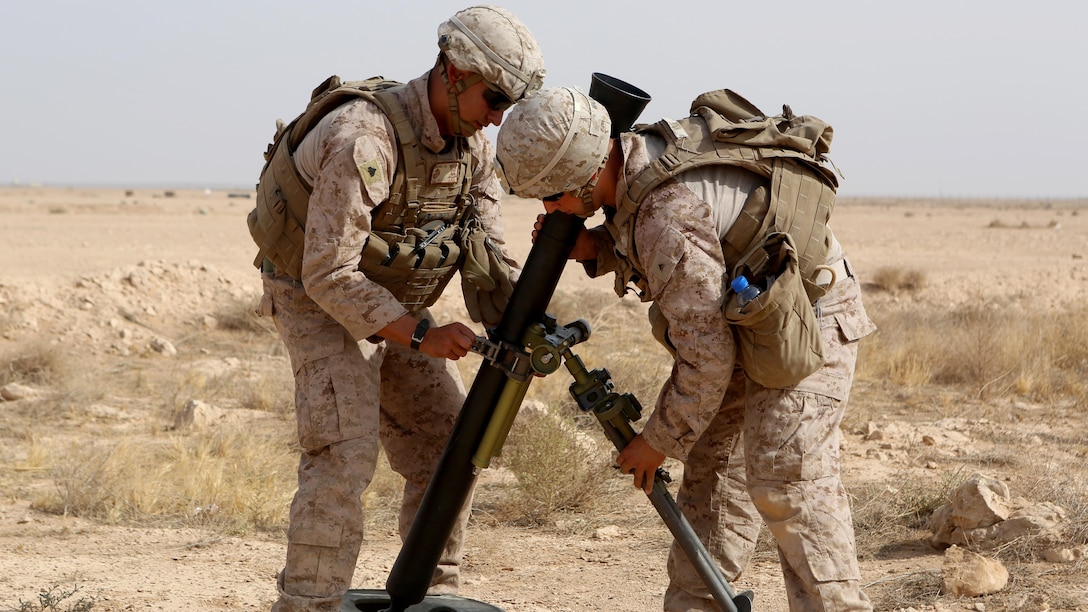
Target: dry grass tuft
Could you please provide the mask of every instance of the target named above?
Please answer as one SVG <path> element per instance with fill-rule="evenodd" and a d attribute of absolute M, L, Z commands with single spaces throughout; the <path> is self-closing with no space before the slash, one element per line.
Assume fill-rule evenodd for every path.
<path fill-rule="evenodd" d="M 294 414 L 294 383 L 288 368 L 258 368 L 252 364 L 244 364 L 237 368 L 226 368 L 220 371 L 197 368 L 177 368 L 166 380 L 158 381 L 141 380 L 139 384 L 144 387 L 145 393 L 161 395 L 161 417 L 170 420 L 190 399 L 207 399 L 224 408 L 244 408 L 288 416 Z"/>
<path fill-rule="evenodd" d="M 885 267 L 879 269 L 867 279 L 866 290 L 874 290 L 897 294 L 905 294 L 915 293 L 923 289 L 927 283 L 923 272 L 916 270 L 904 270 L 900 268 Z"/>
<path fill-rule="evenodd" d="M 876 581 L 863 585 L 866 592 L 880 606 L 875 609 L 904 611 L 915 610 L 917 606 L 935 601 L 939 597 L 942 581 L 941 571 L 937 570 L 925 570 L 903 574 L 893 574 Z"/>
<path fill-rule="evenodd" d="M 241 424 L 169 439 L 143 442 L 129 438 L 87 446 L 53 449 L 49 458 L 56 491 L 42 494 L 33 504 L 36 509 L 46 512 L 90 518 L 111 524 L 168 524 L 174 526 L 209 526 L 233 533 L 281 529 L 286 525 L 287 510 L 295 485 L 296 452 L 283 434 L 256 435 L 252 428 Z"/>
<path fill-rule="evenodd" d="M 285 381 L 284 377 L 265 374 L 247 380 L 239 391 L 239 401 L 242 408 L 286 415 L 291 415 L 294 411 L 294 400 L 293 387 L 290 380 Z"/>
<path fill-rule="evenodd" d="M 1044 534 L 1015 541 L 1003 546 L 999 552 L 999 558 L 1007 562 L 1024 562 L 1038 559 L 1040 550 L 1057 546 L 1072 547 L 1088 544 L 1088 476 L 1084 472 L 1082 464 L 1076 460 L 1058 461 L 1052 459 L 1035 462 L 1023 471 L 1029 475 L 1018 494 L 1029 499 L 1049 502 L 1061 507 L 1066 514 L 1061 534 Z"/>
<path fill-rule="evenodd" d="M 34 341 L 13 348 L 0 358 L 0 386 L 13 382 L 30 385 L 64 385 L 69 377 L 74 374 L 74 362 L 59 345 L 49 344 L 43 341 Z"/>
<path fill-rule="evenodd" d="M 251 300 L 237 299 L 221 305 L 213 315 L 218 329 L 235 332 L 253 333 L 274 332 L 271 325 L 256 314 L 256 304 Z"/>
<path fill-rule="evenodd" d="M 1066 397 L 1082 402 L 1088 400 L 1088 385 L 1084 382 L 1088 364 L 1088 307 L 1069 313 L 1022 312 L 989 304 L 968 304 L 950 310 L 916 309 L 887 312 L 875 318 L 881 330 L 861 344 L 857 375 L 859 379 L 884 381 L 899 386 L 914 388 L 930 385 L 966 388 L 974 397 L 987 398 L 1016 396 L 1041 401 L 1054 401 Z"/>
<path fill-rule="evenodd" d="M 399 516 L 404 484 L 404 478 L 392 470 L 383 449 L 379 455 L 379 461 L 373 478 L 363 495 L 363 500 L 366 530 L 372 531 L 395 532 L 398 527 Z"/>
<path fill-rule="evenodd" d="M 945 475 L 938 481 L 924 481 L 907 474 L 891 479 L 894 485 L 882 484 L 867 485 L 854 492 L 853 513 L 859 557 L 875 556 L 890 542 L 902 541 L 911 537 L 912 532 L 924 528 L 932 513 L 946 502 L 950 493 L 966 479 L 961 470 Z"/>

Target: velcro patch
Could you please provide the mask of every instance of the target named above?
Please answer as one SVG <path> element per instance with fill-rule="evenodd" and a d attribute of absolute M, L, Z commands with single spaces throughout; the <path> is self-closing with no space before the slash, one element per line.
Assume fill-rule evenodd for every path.
<path fill-rule="evenodd" d="M 385 176 L 385 170 L 384 158 L 367 137 L 360 137 L 354 142 L 353 159 L 362 182 L 363 189 L 374 204 L 379 204 L 387 199 L 389 187 L 389 178 Z"/>
<path fill-rule="evenodd" d="M 649 267 L 646 271 L 649 280 L 656 281 L 656 286 L 661 287 L 668 283 L 676 266 L 683 256 L 686 242 L 683 236 L 675 229 L 669 226 L 663 233 L 653 248 L 652 260 Z"/>
<path fill-rule="evenodd" d="M 451 162 L 441 162 L 434 165 L 431 171 L 431 184 L 445 186 L 460 184 L 460 176 L 461 162 L 449 161 Z"/>
<path fill-rule="evenodd" d="M 369 186 L 378 183 L 384 182 L 384 173 L 376 158 L 373 158 L 358 164 L 358 170 L 364 183 Z"/>

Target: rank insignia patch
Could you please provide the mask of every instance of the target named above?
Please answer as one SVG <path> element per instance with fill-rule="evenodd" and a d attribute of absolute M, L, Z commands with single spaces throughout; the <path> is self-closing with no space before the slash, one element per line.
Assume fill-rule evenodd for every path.
<path fill-rule="evenodd" d="M 381 167 L 376 159 L 371 159 L 358 164 L 358 170 L 363 181 L 367 186 L 379 183 L 384 182 L 384 174 Z"/>

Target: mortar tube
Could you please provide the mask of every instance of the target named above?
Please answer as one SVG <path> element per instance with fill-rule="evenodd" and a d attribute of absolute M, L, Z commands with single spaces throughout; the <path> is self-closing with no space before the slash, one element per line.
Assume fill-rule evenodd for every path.
<path fill-rule="evenodd" d="M 508 379 L 506 373 L 493 362 L 482 365 L 469 392 L 442 456 L 431 479 L 399 554 L 386 581 L 386 589 L 390 597 L 391 605 L 388 612 L 405 612 L 407 608 L 423 600 L 446 543 L 459 515 L 473 488 L 478 470 L 472 460 Z M 567 213 L 553 212 L 546 216 L 532 248 L 500 322 L 493 332 L 496 340 L 516 345 L 522 341 L 531 324 L 541 322 L 585 220 Z"/>

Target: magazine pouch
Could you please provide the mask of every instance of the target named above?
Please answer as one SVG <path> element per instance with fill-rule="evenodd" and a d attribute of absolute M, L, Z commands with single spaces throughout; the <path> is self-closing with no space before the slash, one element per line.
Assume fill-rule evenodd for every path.
<path fill-rule="evenodd" d="M 723 311 L 727 321 L 733 328 L 737 339 L 738 359 L 747 376 L 756 383 L 768 388 L 790 388 L 821 367 L 825 359 L 824 345 L 814 306 L 808 299 L 801 276 L 797 252 L 789 233 L 773 232 L 743 256 L 726 283 Z M 737 295 L 730 286 L 732 279 L 744 275 L 752 285 L 758 285 L 762 292 L 757 298 L 741 307 Z"/>

